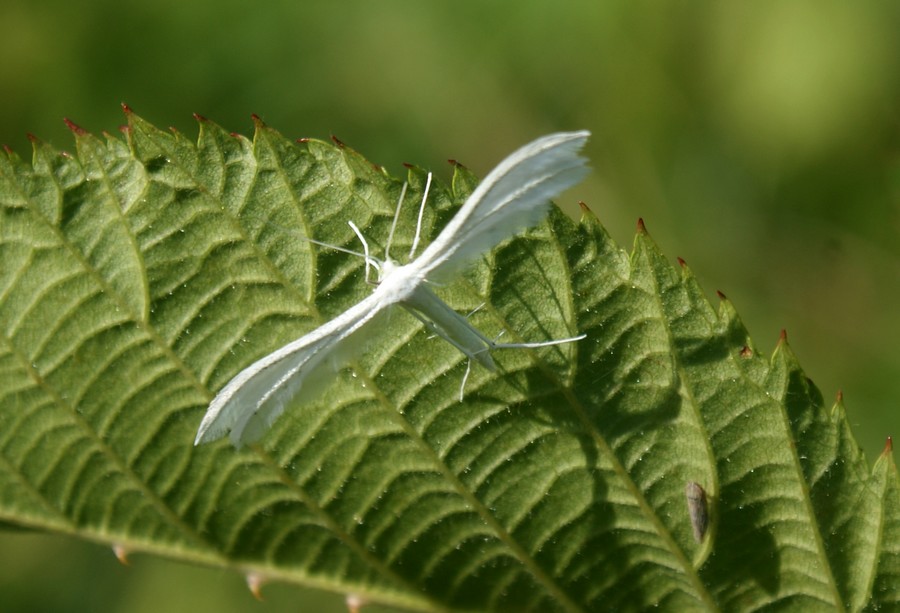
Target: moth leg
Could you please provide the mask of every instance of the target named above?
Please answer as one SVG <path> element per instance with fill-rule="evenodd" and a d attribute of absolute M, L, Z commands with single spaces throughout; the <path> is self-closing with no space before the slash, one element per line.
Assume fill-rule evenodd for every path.
<path fill-rule="evenodd" d="M 464 390 L 466 383 L 471 371 L 472 360 L 470 357 L 467 361 L 467 366 L 466 371 L 462 379 L 460 387 L 460 393 L 459 398 L 460 402 L 463 402 L 464 396 Z"/>

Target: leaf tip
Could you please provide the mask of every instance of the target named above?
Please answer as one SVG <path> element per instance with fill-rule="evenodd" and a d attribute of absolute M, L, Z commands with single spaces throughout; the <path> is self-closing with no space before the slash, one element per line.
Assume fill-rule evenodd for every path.
<path fill-rule="evenodd" d="M 198 113 L 193 113 L 193 116 L 195 120 L 199 123 L 203 124 L 204 123 L 208 123 L 209 120 L 204 116 Z"/>
<path fill-rule="evenodd" d="M 26 133 L 26 136 L 31 143 L 33 144 L 37 144 L 41 142 L 39 138 L 35 135 L 34 134 L 29 132 L 30 133 Z"/>
<path fill-rule="evenodd" d="M 881 454 L 886 456 L 892 454 L 893 444 L 892 440 L 892 436 L 887 436 L 885 446 Z"/>
<path fill-rule="evenodd" d="M 786 343 L 787 341 L 787 334 L 786 329 L 782 328 L 780 332 L 779 337 L 779 344 Z"/>
<path fill-rule="evenodd" d="M 687 261 L 680 257 L 676 257 L 676 259 L 678 263 L 681 268 L 687 268 Z"/>
<path fill-rule="evenodd" d="M 647 229 L 645 224 L 643 218 L 638 218 L 637 225 L 637 232 L 640 234 L 645 234 L 647 233 Z"/>
<path fill-rule="evenodd" d="M 455 168 L 467 168 L 462 163 L 455 159 L 448 159 L 447 162 L 452 166 Z"/>
<path fill-rule="evenodd" d="M 339 148 L 344 149 L 346 146 L 346 144 L 333 134 L 329 136 L 331 139 Z"/>
<path fill-rule="evenodd" d="M 311 139 L 308 137 L 301 137 L 296 139 L 296 142 L 302 144 L 308 143 Z"/>
<path fill-rule="evenodd" d="M 251 118 L 253 122 L 256 129 L 261 129 L 266 127 L 265 123 L 259 115 L 255 113 L 251 114 Z"/>
<path fill-rule="evenodd" d="M 250 572 L 245 577 L 247 587 L 256 600 L 262 602 L 264 599 L 261 593 L 261 588 L 267 581 L 265 577 L 260 573 Z"/>
<path fill-rule="evenodd" d="M 753 353 L 752 349 L 748 346 L 744 345 L 739 354 L 741 358 L 747 358 L 752 357 Z"/>
<path fill-rule="evenodd" d="M 88 134 L 86 130 L 68 118 L 63 117 L 63 120 L 67 127 L 77 136 L 84 136 Z"/>
<path fill-rule="evenodd" d="M 113 543 L 112 548 L 113 552 L 119 563 L 125 566 L 130 566 L 130 561 L 128 557 L 130 550 L 125 545 L 117 543 Z"/>
<path fill-rule="evenodd" d="M 121 106 L 121 107 L 123 111 L 126 116 L 129 116 L 133 115 L 133 111 L 131 107 L 126 103 L 122 101 Z"/>
<path fill-rule="evenodd" d="M 722 301 L 728 301 L 728 299 L 726 295 L 721 291 L 720 290 L 716 290 L 716 294 L 718 298 Z"/>

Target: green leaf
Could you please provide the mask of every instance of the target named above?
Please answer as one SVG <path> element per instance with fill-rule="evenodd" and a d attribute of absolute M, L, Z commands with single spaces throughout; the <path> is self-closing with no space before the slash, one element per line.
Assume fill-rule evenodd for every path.
<path fill-rule="evenodd" d="M 829 411 L 782 338 L 771 359 L 760 356 L 729 301 L 712 308 L 686 266 L 672 267 L 640 226 L 631 255 L 616 247 L 589 211 L 577 225 L 555 210 L 543 225 L 502 245 L 439 294 L 487 335 L 534 342 L 586 332 L 580 342 L 536 350 L 497 350 L 498 373 L 474 366 L 461 403 L 458 398 L 465 357 L 398 308 L 373 334 L 357 360 L 314 402 L 290 407 L 260 444 L 236 452 L 227 442 L 193 447 L 195 432 L 211 396 L 244 366 L 337 315 L 368 293 L 361 259 L 310 244 L 304 236 L 358 250 L 347 220 L 358 223 L 376 253 L 382 251 L 402 184 L 348 148 L 312 140 L 292 143 L 258 121 L 252 142 L 201 119 L 199 142 L 158 130 L 129 112 L 125 137 L 101 140 L 77 129 L 71 156 L 36 141 L 31 165 L 8 153 L 0 166 L 0 522 L 62 533 L 255 575 L 359 595 L 368 601 L 421 610 L 737 610 L 855 610 L 900 607 L 900 485 L 889 448 L 871 471 L 853 439 L 840 401 Z M 425 216 L 425 237 L 435 237 L 477 182 L 458 165 L 451 186 L 433 186 Z M 425 173 L 413 168 L 394 253 L 409 251 Z M 702 542 L 695 542 L 684 489 L 690 481 L 704 488 L 711 522 Z"/>

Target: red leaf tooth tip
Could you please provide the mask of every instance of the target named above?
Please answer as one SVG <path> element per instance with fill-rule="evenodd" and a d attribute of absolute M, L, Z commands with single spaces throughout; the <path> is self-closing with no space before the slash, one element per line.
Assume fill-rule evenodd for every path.
<path fill-rule="evenodd" d="M 193 113 L 193 116 L 195 120 L 201 123 L 207 123 L 209 120 L 204 116 L 198 113 Z"/>
<path fill-rule="evenodd" d="M 83 136 L 87 134 L 86 130 L 76 124 L 68 118 L 62 118 L 67 127 L 75 134 L 79 136 Z"/>
<path fill-rule="evenodd" d="M 741 350 L 739 353 L 740 357 L 745 358 L 747 358 L 752 357 L 753 353 L 751 349 L 747 346 L 745 345 Z"/>
<path fill-rule="evenodd" d="M 264 601 L 261 592 L 262 587 L 266 581 L 262 575 L 257 573 L 248 573 L 246 576 L 246 583 L 249 590 L 256 600 L 260 601 Z"/>
<path fill-rule="evenodd" d="M 718 290 L 716 290 L 716 293 L 719 299 L 723 301 L 724 301 L 728 300 L 726 295 L 722 292 Z"/>
<path fill-rule="evenodd" d="M 4 151 L 8 154 L 12 154 L 13 152 L 12 148 L 9 146 L 5 144 L 3 146 Z"/>
<path fill-rule="evenodd" d="M 640 233 L 646 233 L 647 229 L 643 219 L 639 217 L 637 224 L 637 231 Z"/>
<path fill-rule="evenodd" d="M 234 138 L 239 138 L 242 136 L 237 132 L 231 132 L 228 134 Z"/>
<path fill-rule="evenodd" d="M 251 118 L 257 128 L 265 127 L 266 125 L 265 123 L 260 116 L 254 113 L 252 115 L 251 113 Z"/>
<path fill-rule="evenodd" d="M 403 162 L 402 165 L 406 168 L 410 170 L 414 169 L 416 167 L 411 163 Z"/>
<path fill-rule="evenodd" d="M 342 149 L 346 147 L 345 143 L 342 141 L 336 136 L 332 134 L 330 137 L 333 142 L 340 148 L 342 148 Z"/>
<path fill-rule="evenodd" d="M 127 125 L 121 125 L 120 127 L 119 125 L 119 130 L 124 134 L 129 134 L 131 130 L 131 127 Z"/>
<path fill-rule="evenodd" d="M 311 139 L 308 137 L 302 137 L 295 140 L 298 143 L 308 143 Z"/>
<path fill-rule="evenodd" d="M 787 340 L 787 334 L 786 329 L 782 329 L 780 332 L 779 339 L 780 342 L 786 342 Z"/>
<path fill-rule="evenodd" d="M 836 397 L 836 402 L 838 403 L 842 403 L 843 401 L 843 391 L 839 389 L 837 392 Z"/>
<path fill-rule="evenodd" d="M 130 566 L 130 561 L 128 558 L 129 551 L 128 548 L 121 544 L 113 544 L 112 549 L 115 556 L 120 563 L 124 566 Z"/>
<path fill-rule="evenodd" d="M 578 204 L 581 210 L 585 213 L 591 213 L 592 211 L 584 201 L 578 201 Z"/>
<path fill-rule="evenodd" d="M 40 140 L 37 136 L 32 133 L 27 133 L 26 136 L 31 143 L 38 143 L 41 141 Z"/>
<path fill-rule="evenodd" d="M 886 445 L 885 443 L 884 453 L 891 453 L 893 447 L 892 438 L 893 437 L 889 436 L 886 439 Z"/>
<path fill-rule="evenodd" d="M 687 267 L 687 263 L 686 262 L 683 258 L 679 257 L 676 258 L 676 259 L 678 263 L 682 268 L 686 268 Z"/>
<path fill-rule="evenodd" d="M 126 115 L 130 115 L 134 113 L 133 112 L 132 108 L 126 103 L 122 102 L 121 105 L 123 111 Z"/>

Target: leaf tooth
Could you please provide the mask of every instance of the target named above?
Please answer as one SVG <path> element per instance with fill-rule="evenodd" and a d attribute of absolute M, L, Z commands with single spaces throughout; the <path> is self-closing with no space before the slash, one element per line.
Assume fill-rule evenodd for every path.
<path fill-rule="evenodd" d="M 130 561 L 128 557 L 131 549 L 125 545 L 121 543 L 113 543 L 112 550 L 115 556 L 120 563 L 124 566 L 130 566 Z"/>
<path fill-rule="evenodd" d="M 67 127 L 78 137 L 83 136 L 87 136 L 89 133 L 83 128 L 68 118 L 64 118 L 63 120 Z"/>
<path fill-rule="evenodd" d="M 256 600 L 262 602 L 264 599 L 261 593 L 262 587 L 270 580 L 265 576 L 258 572 L 248 572 L 245 576 L 246 584 L 249 590 Z"/>

